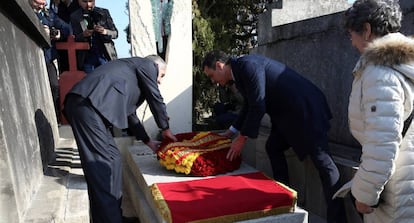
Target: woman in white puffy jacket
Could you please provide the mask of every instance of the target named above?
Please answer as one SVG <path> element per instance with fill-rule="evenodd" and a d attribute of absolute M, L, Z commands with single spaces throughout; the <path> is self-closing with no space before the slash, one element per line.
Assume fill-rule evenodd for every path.
<path fill-rule="evenodd" d="M 358 140 L 362 147 L 361 163 L 352 181 L 351 192 L 356 199 L 355 204 L 358 211 L 364 214 L 364 222 L 387 223 L 395 223 L 414 222 L 414 122 L 403 137 L 404 122 L 411 114 L 413 109 L 414 93 L 414 40 L 398 32 L 401 26 L 402 13 L 398 1 L 390 0 L 357 0 L 345 13 L 345 27 L 350 35 L 353 46 L 357 48 L 361 56 L 353 71 L 354 76 L 348 109 L 350 129 L 353 136 Z"/>

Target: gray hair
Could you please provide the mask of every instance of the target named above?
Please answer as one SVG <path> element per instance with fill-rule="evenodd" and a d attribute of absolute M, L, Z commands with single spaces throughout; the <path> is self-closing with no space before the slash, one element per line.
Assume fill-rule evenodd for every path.
<path fill-rule="evenodd" d="M 358 33 L 362 33 L 364 23 L 368 23 L 371 25 L 372 33 L 378 36 L 383 36 L 389 33 L 394 33 L 399 31 L 401 27 L 402 14 L 400 6 L 398 0 L 356 0 L 350 8 L 345 12 L 344 25 L 345 29 L 354 31 Z"/>
<path fill-rule="evenodd" d="M 149 55 L 144 58 L 146 58 L 152 61 L 158 65 L 160 69 L 164 69 L 165 70 L 167 65 L 164 59 L 159 56 L 160 55 L 151 54 L 153 55 Z"/>

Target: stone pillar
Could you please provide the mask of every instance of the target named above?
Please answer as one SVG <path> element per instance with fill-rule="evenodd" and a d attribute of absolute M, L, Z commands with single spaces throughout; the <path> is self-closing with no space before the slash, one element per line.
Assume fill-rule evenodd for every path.
<path fill-rule="evenodd" d="M 167 106 L 167 111 L 170 118 L 170 127 L 173 133 L 187 132 L 192 131 L 192 9 L 190 0 L 174 0 L 172 14 L 170 22 L 171 26 L 171 31 L 167 41 L 165 58 L 168 65 L 166 75 L 160 86 L 161 93 Z M 129 0 L 129 9 L 131 33 L 132 56 L 144 56 L 157 53 L 157 48 L 154 30 L 151 0 Z M 154 121 L 151 113 L 148 107 L 144 104 L 138 109 L 137 114 L 141 121 L 143 121 L 144 125 L 151 137 L 155 137 L 160 133 Z"/>

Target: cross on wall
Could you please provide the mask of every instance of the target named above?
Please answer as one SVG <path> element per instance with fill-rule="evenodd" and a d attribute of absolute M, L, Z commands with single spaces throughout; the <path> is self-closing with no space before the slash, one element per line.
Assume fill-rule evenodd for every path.
<path fill-rule="evenodd" d="M 69 70 L 64 72 L 60 74 L 59 79 L 59 84 L 60 106 L 61 111 L 64 106 L 64 100 L 66 95 L 76 83 L 80 81 L 85 76 L 85 72 L 77 69 L 76 50 L 90 50 L 89 43 L 85 42 L 75 42 L 75 37 L 72 35 L 68 37 L 66 42 L 56 42 L 56 49 L 62 50 L 66 50 L 68 52 L 68 56 Z M 61 124 L 68 124 L 68 123 L 63 114 L 59 110 L 60 116 Z"/>
<path fill-rule="evenodd" d="M 77 50 L 90 50 L 89 43 L 85 42 L 75 42 L 75 38 L 74 35 L 70 35 L 67 39 L 67 41 L 65 42 L 57 42 L 56 45 L 56 49 L 61 50 L 65 50 L 69 53 L 68 54 L 69 72 L 73 71 L 77 71 L 76 51 Z"/>

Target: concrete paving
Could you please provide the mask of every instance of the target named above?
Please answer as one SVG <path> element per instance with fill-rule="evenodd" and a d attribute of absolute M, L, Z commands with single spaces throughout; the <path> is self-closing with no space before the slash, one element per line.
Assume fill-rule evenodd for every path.
<path fill-rule="evenodd" d="M 42 184 L 37 192 L 30 208 L 28 210 L 23 222 L 38 223 L 89 223 L 89 204 L 86 186 L 77 151 L 76 144 L 73 138 L 61 138 L 56 148 L 56 161 L 50 164 L 43 178 Z"/>
<path fill-rule="evenodd" d="M 31 206 L 28 210 L 22 222 L 27 223 L 89 223 L 89 202 L 86 183 L 81 166 L 80 160 L 75 141 L 72 134 L 70 127 L 63 125 L 60 129 L 60 136 L 66 138 L 60 138 L 59 142 L 56 148 L 56 162 L 49 164 L 49 167 L 43 178 L 42 182 L 34 198 Z M 123 211 L 123 215 L 127 217 L 136 217 L 137 215 L 131 207 L 130 201 L 124 195 L 122 205 Z M 122 143 L 126 140 L 115 140 Z"/>

